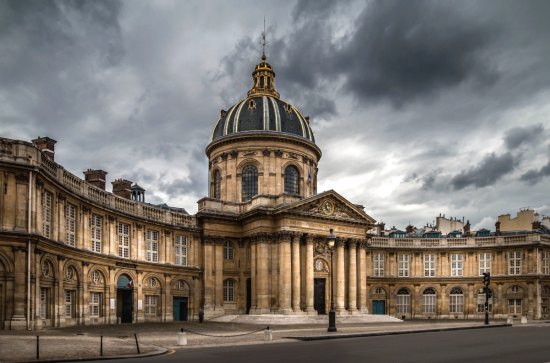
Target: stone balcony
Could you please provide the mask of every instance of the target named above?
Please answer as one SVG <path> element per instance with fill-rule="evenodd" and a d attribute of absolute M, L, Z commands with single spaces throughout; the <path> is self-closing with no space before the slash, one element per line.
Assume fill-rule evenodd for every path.
<path fill-rule="evenodd" d="M 39 170 L 51 178 L 55 182 L 77 195 L 84 198 L 93 204 L 141 219 L 163 223 L 174 226 L 196 227 L 196 218 L 187 214 L 167 210 L 151 205 L 123 198 L 96 187 L 79 178 L 65 169 L 61 166 L 43 155 L 32 143 L 16 140 L 0 138 L 0 163 L 7 163 L 23 165 Z"/>
<path fill-rule="evenodd" d="M 515 245 L 550 244 L 550 236 L 537 234 L 524 234 L 522 235 L 499 236 L 483 237 L 451 238 L 401 238 L 371 237 L 369 240 L 369 247 L 374 248 L 378 247 L 383 248 L 412 248 L 416 249 L 431 248 L 460 248 L 483 247 L 506 246 Z"/>

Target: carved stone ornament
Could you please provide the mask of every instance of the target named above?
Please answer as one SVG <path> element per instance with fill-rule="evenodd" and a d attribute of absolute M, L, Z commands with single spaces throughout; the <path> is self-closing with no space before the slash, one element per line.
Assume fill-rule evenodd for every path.
<path fill-rule="evenodd" d="M 265 156 L 269 156 L 271 152 L 266 148 L 262 151 L 262 155 Z"/>
<path fill-rule="evenodd" d="M 231 150 L 229 154 L 233 159 L 237 158 L 238 154 L 237 151 L 233 150 L 232 151 Z"/>
<path fill-rule="evenodd" d="M 0 140 L 0 154 L 4 154 L 11 155 L 13 154 L 13 147 L 12 143 L 5 140 Z"/>
<path fill-rule="evenodd" d="M 227 160 L 228 156 L 228 153 L 225 153 L 225 152 L 221 154 L 221 157 L 223 161 Z"/>
<path fill-rule="evenodd" d="M 298 155 L 294 153 L 290 152 L 287 153 L 287 154 L 290 159 L 298 159 Z"/>
<path fill-rule="evenodd" d="M 319 255 L 326 256 L 327 252 L 327 246 L 326 242 L 318 241 L 316 241 L 314 247 L 314 255 Z"/>
<path fill-rule="evenodd" d="M 248 150 L 248 151 L 243 152 L 243 156 L 253 156 L 257 154 L 257 152 L 252 150 Z"/>
<path fill-rule="evenodd" d="M 19 183 L 24 183 L 28 182 L 28 174 L 17 173 L 15 176 L 16 182 Z"/>
<path fill-rule="evenodd" d="M 276 149 L 278 150 L 275 150 L 275 156 L 278 157 L 282 157 L 283 155 L 283 151 L 279 150 L 281 149 Z"/>
<path fill-rule="evenodd" d="M 317 272 L 329 272 L 328 267 L 324 260 L 320 259 L 315 259 L 314 262 L 314 271 Z"/>

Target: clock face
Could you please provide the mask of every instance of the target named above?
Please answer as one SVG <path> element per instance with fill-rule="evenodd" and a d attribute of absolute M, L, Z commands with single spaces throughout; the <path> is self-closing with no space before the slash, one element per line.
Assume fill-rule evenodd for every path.
<path fill-rule="evenodd" d="M 332 214 L 334 211 L 334 204 L 330 201 L 327 200 L 323 202 L 321 208 L 324 214 L 328 215 L 332 215 Z"/>

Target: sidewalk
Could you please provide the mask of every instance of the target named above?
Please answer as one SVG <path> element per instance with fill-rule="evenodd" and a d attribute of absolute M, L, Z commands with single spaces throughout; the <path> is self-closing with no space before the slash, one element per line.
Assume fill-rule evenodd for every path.
<path fill-rule="evenodd" d="M 510 326 L 500 322 L 493 322 L 488 326 L 484 326 L 482 321 L 410 321 L 395 323 L 345 323 L 337 324 L 338 332 L 327 334 L 326 327 L 318 324 L 299 324 L 270 326 L 272 341 L 265 341 L 267 325 L 226 322 L 209 322 L 202 324 L 195 322 L 126 324 L 114 325 L 78 326 L 45 330 L 40 332 L 0 331 L 0 362 L 34 361 L 36 357 L 36 336 L 39 335 L 40 351 L 40 360 L 77 360 L 85 358 L 100 358 L 100 337 L 103 336 L 103 358 L 111 358 L 121 356 L 138 356 L 134 333 L 137 336 L 141 355 L 163 354 L 169 350 L 211 346 L 278 343 L 300 340 L 327 339 L 362 336 L 405 333 Z M 187 346 L 177 346 L 178 334 L 182 328 L 186 330 Z"/>

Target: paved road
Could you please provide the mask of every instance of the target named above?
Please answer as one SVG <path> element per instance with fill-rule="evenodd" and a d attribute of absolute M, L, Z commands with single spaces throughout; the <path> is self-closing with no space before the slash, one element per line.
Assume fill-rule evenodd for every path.
<path fill-rule="evenodd" d="M 224 362 L 301 363 L 314 362 L 318 363 L 373 362 L 466 362 L 503 363 L 507 362 L 534 363 L 550 362 L 550 324 L 535 325 L 493 329 L 484 329 L 371 337 L 327 340 L 321 341 L 280 343 L 208 348 L 182 348 L 169 355 L 123 361 L 146 363 L 160 361 L 167 362 L 180 362 L 207 363 Z"/>

